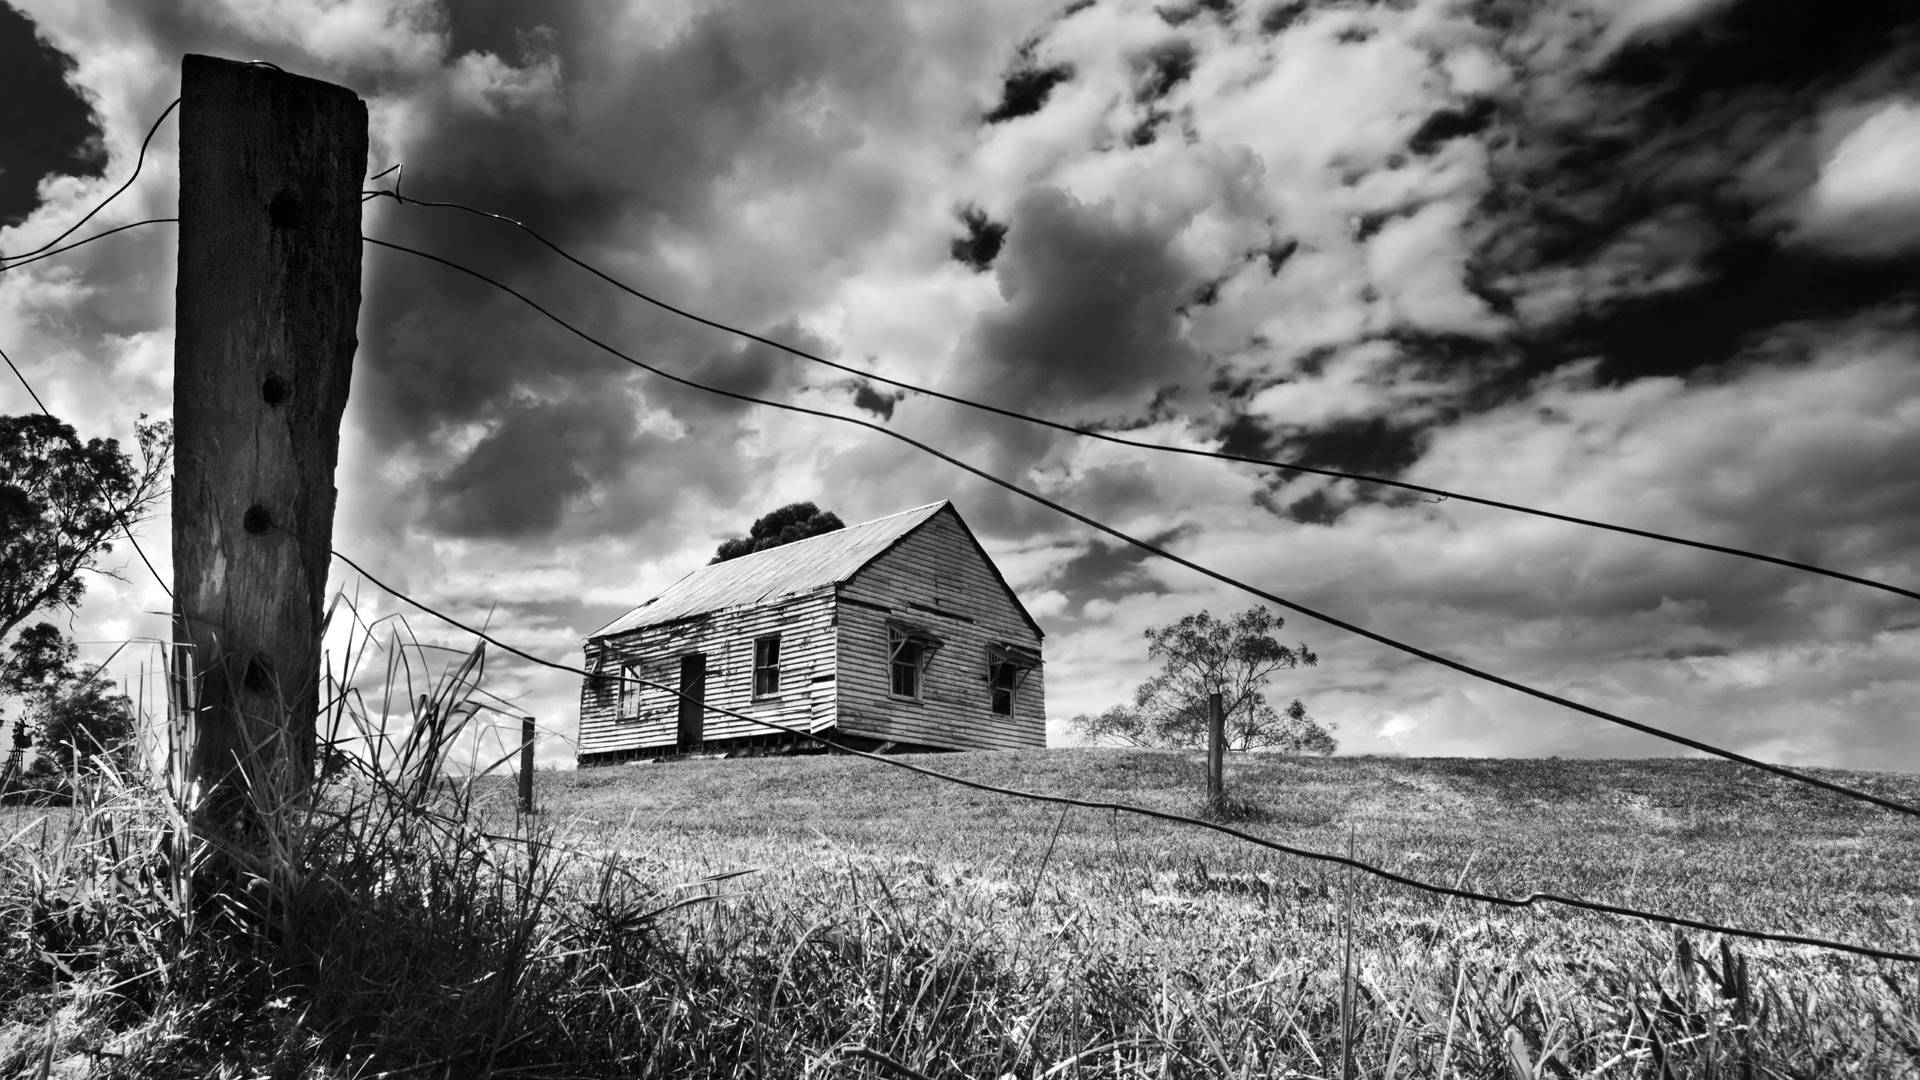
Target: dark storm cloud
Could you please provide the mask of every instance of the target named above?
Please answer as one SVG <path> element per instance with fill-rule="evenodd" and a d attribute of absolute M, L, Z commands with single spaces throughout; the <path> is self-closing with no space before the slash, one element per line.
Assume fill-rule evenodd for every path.
<path fill-rule="evenodd" d="M 982 118 L 986 124 L 997 124 L 1039 112 L 1045 105 L 1052 92 L 1056 87 L 1072 78 L 1074 71 L 1070 65 L 1044 65 L 1035 61 L 1029 48 L 1023 48 L 1005 79 L 1000 102 Z"/>
<path fill-rule="evenodd" d="M 1530 395 L 1547 374 L 1588 362 L 1602 387 L 1662 376 L 1709 380 L 1752 364 L 1807 356 L 1808 326 L 1833 334 L 1894 317 L 1920 300 L 1920 254 L 1859 240 L 1875 219 L 1867 212 L 1811 236 L 1797 215 L 1832 149 L 1834 119 L 1910 98 L 1920 79 L 1920 19 L 1894 0 L 1826 7 L 1779 0 L 1743 0 L 1713 8 L 1677 30 L 1628 37 L 1614 48 L 1592 20 L 1567 20 L 1567 5 L 1487 3 L 1475 16 L 1518 77 L 1500 89 L 1482 89 L 1436 109 L 1412 128 L 1406 148 L 1414 155 L 1445 156 L 1468 144 L 1485 156 L 1485 189 L 1462 227 L 1468 246 L 1461 285 L 1509 328 L 1497 335 L 1464 335 L 1408 325 L 1364 336 L 1392 341 L 1398 351 L 1388 379 L 1443 381 L 1420 416 L 1396 418 L 1391 432 L 1333 428 L 1320 432 L 1289 431 L 1258 415 L 1231 422 L 1231 444 L 1361 472 L 1391 472 L 1417 461 L 1420 433 Z M 1356 217 L 1356 240 L 1401 220 L 1409 208 L 1389 207 Z M 1276 272 L 1288 264 L 1292 248 L 1268 259 Z M 1541 45 L 1578 42 L 1572 54 Z"/>
<path fill-rule="evenodd" d="M 1163 388 L 1203 385 L 1208 377 L 1203 359 L 1185 339 L 1178 311 L 1195 287 L 1193 273 L 1171 246 L 1176 230 L 1166 226 L 1126 221 L 1111 206 L 1083 203 L 1056 188 L 1030 190 L 1015 207 L 1007 244 L 995 268 L 1006 305 L 981 316 L 972 333 L 962 392 L 995 403 L 1012 403 L 1081 419 L 1138 415 Z"/>
<path fill-rule="evenodd" d="M 833 350 L 792 323 L 755 323 L 759 313 L 791 312 L 834 281 L 819 261 L 789 274 L 779 268 L 816 236 L 759 237 L 738 224 L 758 200 L 842 176 L 806 225 L 819 233 L 820 251 L 848 260 L 891 227 L 898 193 L 845 173 L 845 156 L 886 122 L 897 95 L 882 87 L 906 75 L 897 39 L 907 31 L 897 10 L 703 5 L 685 20 L 657 26 L 636 9 L 616 19 L 598 5 L 493 2 L 451 5 L 444 84 L 415 94 L 405 155 L 405 193 L 512 213 L 555 242 L 655 295 L 825 356 Z M 443 433 L 475 421 L 499 425 L 467 462 L 444 474 L 432 523 L 466 535 L 529 535 L 551 527 L 581 491 L 589 443 L 539 432 L 517 399 L 639 395 L 640 408 L 668 413 L 709 449 L 695 469 L 750 471 L 740 425 L 750 405 L 647 377 L 475 281 L 400 254 L 370 254 L 363 324 L 371 327 L 355 386 L 376 438 L 431 454 Z M 808 382 L 806 361 L 679 320 L 615 292 L 508 228 L 445 210 L 384 207 L 378 234 L 472 265 L 524 291 L 592 334 L 645 362 L 734 393 L 783 400 Z M 506 487 L 541 488 L 523 500 L 479 494 L 496 466 Z M 534 460 L 510 459 L 510 447 L 543 439 Z"/>
<path fill-rule="evenodd" d="M 982 209 L 968 205 L 960 211 L 959 217 L 967 232 L 965 236 L 955 239 L 949 248 L 952 258 L 978 272 L 983 272 L 989 269 L 1002 248 L 1007 229 L 1006 224 L 993 222 Z"/>
<path fill-rule="evenodd" d="M 891 420 L 896 405 L 905 395 L 905 391 L 885 392 L 877 390 L 872 384 L 862 381 L 856 381 L 851 384 L 853 389 L 853 404 L 858 408 L 868 412 L 883 420 Z"/>
<path fill-rule="evenodd" d="M 1196 63 L 1197 53 L 1193 43 L 1183 38 L 1174 38 L 1159 43 L 1140 53 L 1133 61 L 1136 69 L 1135 102 L 1141 105 L 1151 105 L 1163 98 L 1191 77 Z"/>
<path fill-rule="evenodd" d="M 1729 363 L 1778 324 L 1809 319 L 1849 320 L 1859 312 L 1920 297 L 1920 260 L 1862 262 L 1785 243 L 1789 204 L 1811 184 L 1820 165 L 1815 137 L 1825 115 L 1907 93 L 1920 77 L 1920 32 L 1908 5 L 1887 0 L 1834 6 L 1763 0 L 1725 5 L 1677 33 L 1628 41 L 1597 70 L 1561 78 L 1544 71 L 1519 83 L 1486 130 L 1491 186 L 1482 206 L 1492 227 L 1477 264 L 1500 269 L 1494 288 L 1523 313 L 1520 366 L 1532 373 L 1597 354 L 1607 383 L 1660 374 L 1686 375 Z M 1485 104 L 1476 121 L 1495 114 Z"/>
<path fill-rule="evenodd" d="M 1912 5 L 1902 0 L 1856 0 L 1837 6 L 1812 5 L 1795 0 L 1740 0 L 1722 5 L 1674 33 L 1644 36 L 1623 46 L 1609 58 L 1601 73 L 1606 79 L 1653 89 L 1652 108 L 1680 115 L 1699 110 L 1727 91 L 1760 88 L 1803 91 L 1868 67 L 1891 51 L 1920 41 Z"/>
<path fill-rule="evenodd" d="M 1448 140 L 1474 135 L 1484 130 L 1493 119 L 1496 107 L 1490 99 L 1476 98 L 1455 107 L 1444 108 L 1429 115 L 1408 140 L 1408 148 L 1415 154 L 1430 154 Z"/>
<path fill-rule="evenodd" d="M 38 205 L 36 189 L 42 177 L 55 173 L 78 176 L 98 176 L 105 159 L 98 140 L 102 136 L 89 106 L 65 81 L 74 61 L 38 39 L 32 22 L 11 7 L 0 2 L 0 133 L 0 224 L 16 224 Z"/>
<path fill-rule="evenodd" d="M 560 535 L 570 539 L 623 535 L 666 513 L 678 501 L 694 495 L 733 497 L 740 489 L 731 457 L 713 449 L 726 441 L 708 432 L 668 436 L 639 428 L 636 401 L 623 395 L 582 393 L 552 402 L 518 398 L 500 409 L 479 441 L 453 468 L 427 479 L 426 525 L 448 536 L 519 541 Z"/>
<path fill-rule="evenodd" d="M 549 535 L 558 529 L 568 504 L 587 490 L 593 479 L 586 465 L 619 466 L 629 461 L 633 447 L 632 431 L 608 430 L 595 421 L 607 420 L 590 403 L 557 404 L 529 402 L 509 406 L 499 421 L 452 471 L 432 480 L 427 524 L 451 536 L 499 539 L 522 539 Z"/>
<path fill-rule="evenodd" d="M 1095 538 L 1081 552 L 1065 562 L 1048 580 L 1049 585 L 1066 595 L 1077 609 L 1094 600 L 1114 601 L 1137 594 L 1163 594 L 1171 591 L 1148 572 L 1156 557 L 1136 547 L 1110 543 Z M 1192 530 L 1179 528 L 1144 538 L 1150 543 L 1164 548 L 1177 543 Z"/>
<path fill-rule="evenodd" d="M 804 369 L 816 367 L 806 360 L 756 341 L 734 338 L 702 355 L 696 362 L 676 368 L 675 373 L 716 390 L 767 400 L 785 400 L 804 380 Z M 751 403 L 690 387 L 660 381 L 649 396 L 682 418 L 737 417 L 757 407 Z M 760 330 L 760 336 L 815 355 L 831 357 L 832 347 L 791 321 Z"/>

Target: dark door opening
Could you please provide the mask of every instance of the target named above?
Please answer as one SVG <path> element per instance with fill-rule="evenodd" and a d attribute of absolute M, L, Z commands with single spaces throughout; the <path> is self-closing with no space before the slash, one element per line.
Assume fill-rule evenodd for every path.
<path fill-rule="evenodd" d="M 696 653 L 683 656 L 680 663 L 678 721 L 678 749 L 688 751 L 696 748 L 703 742 L 704 698 L 706 659 L 704 655 Z"/>

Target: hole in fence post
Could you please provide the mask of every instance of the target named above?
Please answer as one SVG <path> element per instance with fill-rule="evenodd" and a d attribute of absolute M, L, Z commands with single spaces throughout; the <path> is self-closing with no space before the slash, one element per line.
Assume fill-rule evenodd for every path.
<path fill-rule="evenodd" d="M 267 662 L 257 655 L 249 660 L 245 672 L 243 681 L 246 688 L 254 693 L 265 694 L 272 689 L 274 681 L 272 672 Z"/>
<path fill-rule="evenodd" d="M 277 374 L 268 374 L 261 384 L 261 397 L 269 406 L 278 406 L 287 398 L 289 390 L 286 380 Z"/>
<path fill-rule="evenodd" d="M 283 189 L 271 198 L 268 209 L 270 221 L 277 229 L 295 229 L 303 224 L 303 213 L 298 196 L 290 190 Z"/>
<path fill-rule="evenodd" d="M 256 504 L 246 511 L 243 517 L 243 528 L 248 534 L 258 535 L 267 531 L 274 524 L 271 515 L 263 506 Z"/>

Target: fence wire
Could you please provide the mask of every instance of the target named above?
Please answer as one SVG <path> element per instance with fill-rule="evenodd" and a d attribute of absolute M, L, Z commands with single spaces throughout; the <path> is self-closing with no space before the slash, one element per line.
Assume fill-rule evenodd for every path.
<path fill-rule="evenodd" d="M 1174 553 L 953 456 L 890 427 L 858 418 L 734 391 L 675 374 L 642 361 L 592 335 L 511 286 L 459 262 L 403 245 L 363 236 L 366 243 L 410 254 L 469 276 L 514 297 L 560 327 L 608 354 L 658 377 L 703 392 L 735 400 L 852 425 L 882 434 L 1142 551 L 1188 569 L 1254 597 L 1404 653 L 1549 703 L 1683 746 L 1906 815 L 1920 817 L 1920 808 L 1830 781 L 1604 710 L 1442 655 L 1291 600 Z"/>
<path fill-rule="evenodd" d="M 888 436 L 1134 547 L 1266 601 L 1416 657 L 1595 718 L 1901 814 L 1920 816 L 1920 808 L 1825 780 L 1607 712 L 1453 660 L 1280 597 L 1154 545 L 877 423 L 788 403 L 759 398 L 683 378 L 640 361 L 593 336 L 517 290 L 480 271 L 424 251 L 364 236 L 365 243 L 406 253 L 466 274 L 509 294 L 584 341 L 642 370 L 688 387 L 749 403 L 851 424 Z M 1406 490 L 1754 560 L 1918 599 L 1920 592 L 1799 561 L 1392 479 L 1229 453 L 1146 442 L 1007 409 L 854 368 L 676 307 L 642 292 L 578 258 L 515 218 L 459 204 L 405 198 L 397 190 L 365 192 L 363 198 L 389 197 L 402 204 L 453 209 L 495 220 L 519 229 L 566 260 L 625 293 L 684 318 L 874 382 L 1081 437 L 1141 449 L 1281 469 Z M 1879 959 L 1920 962 L 1920 955 L 1809 936 L 1741 928 L 1574 897 L 1536 892 L 1523 897 L 1501 896 L 1421 881 L 1350 857 L 1282 844 L 1220 823 L 1129 804 L 1084 800 L 987 784 L 853 748 L 824 736 L 701 702 L 705 709 L 958 786 L 1031 801 L 1135 815 L 1213 831 L 1256 846 L 1310 860 L 1340 865 L 1421 891 L 1510 908 L 1552 904 L 1610 915 L 1759 940 L 1824 948 Z M 177 218 L 156 218 L 110 228 L 61 247 L 63 241 L 129 188 L 139 175 L 154 134 L 179 102 L 177 98 L 157 117 L 142 143 L 132 176 L 80 219 L 42 246 L 18 255 L 0 255 L 0 273 L 60 255 L 110 236 Z M 677 689 L 629 674 L 609 677 L 528 653 L 440 612 L 388 586 L 337 550 L 333 554 L 381 590 L 526 661 L 587 678 L 614 678 L 684 697 Z M 170 599 L 173 593 L 143 552 L 122 512 L 108 500 L 131 544 Z M 52 416 L 10 356 L 0 354 L 44 414 Z"/>
<path fill-rule="evenodd" d="M 1414 492 L 1707 551 L 1767 563 L 1920 600 L 1919 591 L 1793 559 L 1539 508 L 1392 478 L 1220 451 L 1150 442 L 1019 411 L 861 369 L 691 311 L 645 293 L 580 258 L 516 218 L 456 202 L 403 197 L 397 189 L 363 192 L 363 199 L 388 197 L 405 206 L 452 209 L 508 225 L 518 229 L 568 262 L 626 294 L 676 316 L 859 378 L 987 413 L 1092 440 L 1156 452 L 1274 468 Z"/>
<path fill-rule="evenodd" d="M 332 554 L 380 590 L 503 651 L 537 665 L 591 679 L 605 679 L 644 686 L 697 705 L 703 710 L 816 742 L 831 749 L 969 789 L 1035 802 L 1133 815 L 1215 832 L 1248 844 L 1313 861 L 1342 866 L 1424 892 L 1509 908 L 1526 908 L 1541 904 L 1552 904 L 1609 915 L 1756 940 L 1816 947 L 1878 959 L 1920 963 L 1920 954 L 1878 948 L 1807 935 L 1752 929 L 1650 911 L 1579 897 L 1533 891 L 1525 897 L 1504 896 L 1424 881 L 1345 855 L 1317 851 L 1275 841 L 1224 824 L 1186 815 L 1128 804 L 1033 792 L 964 778 L 888 756 L 860 750 L 823 735 L 708 703 L 662 683 L 629 674 L 607 675 L 535 655 L 442 612 L 380 580 L 353 559 L 336 550 Z"/>

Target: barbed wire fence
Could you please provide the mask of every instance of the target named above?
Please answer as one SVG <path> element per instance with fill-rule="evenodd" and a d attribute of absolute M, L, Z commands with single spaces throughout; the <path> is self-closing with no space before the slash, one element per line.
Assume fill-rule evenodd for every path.
<path fill-rule="evenodd" d="M 516 299 L 586 343 L 652 375 L 689 388 L 751 404 L 848 424 L 888 437 L 1135 548 L 1257 598 L 1417 658 L 1592 717 L 1897 814 L 1920 817 L 1920 807 L 1749 756 L 1552 693 L 1433 652 L 1264 590 L 1128 533 L 884 425 L 855 417 L 733 391 L 680 376 L 641 361 L 559 316 L 524 293 L 479 270 L 423 250 L 363 235 L 363 243 L 417 257 L 480 281 Z M 584 678 L 633 683 L 699 704 L 700 708 L 945 783 L 1025 801 L 1138 816 L 1216 833 L 1245 844 L 1307 860 L 1340 866 L 1423 892 L 1506 908 L 1555 905 L 1594 913 L 1756 940 L 1821 948 L 1881 960 L 1920 962 L 1920 954 L 1812 936 L 1735 926 L 1619 905 L 1587 897 L 1534 892 L 1523 897 L 1499 895 L 1424 881 L 1355 858 L 1286 844 L 1216 821 L 1123 803 L 1081 799 L 989 784 L 851 747 L 830 737 L 715 705 L 631 673 L 607 675 L 536 655 L 455 618 L 388 584 L 336 549 L 331 554 L 378 589 L 440 621 L 527 662 Z M 413 199 L 403 195 L 395 189 L 363 192 L 362 201 L 385 197 L 401 205 L 463 211 L 519 229 L 571 263 L 622 292 L 684 318 L 874 382 L 1073 435 L 1151 451 L 1297 471 L 1442 497 L 1767 563 L 1915 599 L 1920 592 L 1815 564 L 1383 477 L 1131 439 L 977 401 L 853 368 L 660 301 L 612 277 L 512 217 L 456 203 Z M 179 220 L 155 218 L 109 228 L 69 244 L 61 244 L 137 179 L 148 144 L 177 99 L 150 127 L 132 176 L 84 217 L 48 243 L 18 256 L 0 256 L 0 272 L 16 269 L 128 231 Z M 162 590 L 173 596 L 121 514 L 121 527 Z M 43 413 L 52 416 L 12 357 L 0 354 Z M 554 841 L 487 833 L 501 841 L 530 842 L 590 855 Z M 548 727 L 546 736 L 574 740 Z"/>

